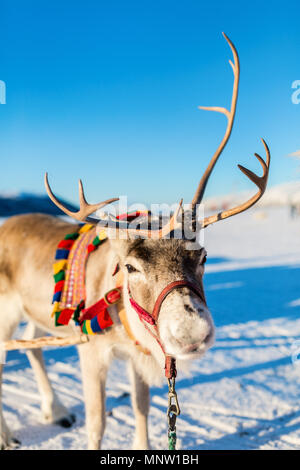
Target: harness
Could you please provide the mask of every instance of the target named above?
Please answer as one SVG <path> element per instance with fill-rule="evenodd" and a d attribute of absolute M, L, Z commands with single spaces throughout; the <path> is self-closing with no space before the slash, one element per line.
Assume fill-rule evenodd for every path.
<path fill-rule="evenodd" d="M 157 341 L 165 357 L 165 376 L 169 379 L 176 375 L 175 359 L 166 353 L 160 339 L 158 325 L 158 320 L 162 305 L 163 302 L 170 293 L 176 289 L 186 287 L 192 290 L 195 294 L 199 296 L 204 303 L 205 301 L 204 292 L 200 287 L 186 280 L 176 280 L 165 286 L 157 298 L 151 314 L 147 311 L 134 300 L 128 286 L 129 299 L 131 305 L 138 315 L 139 319 L 147 330 Z M 153 332 L 148 325 L 152 326 L 154 330 Z"/>
<path fill-rule="evenodd" d="M 123 283 L 123 275 L 117 264 L 113 274 L 116 278 L 116 287 L 106 292 L 102 298 L 89 307 L 85 309 L 85 266 L 89 254 L 105 241 L 107 235 L 104 231 L 95 237 L 95 226 L 88 224 L 81 226 L 78 232 L 67 235 L 59 244 L 56 253 L 54 267 L 54 274 L 55 286 L 53 300 L 53 314 L 56 326 L 68 324 L 72 318 L 84 334 L 89 335 L 99 334 L 107 328 L 113 325 L 113 321 L 108 311 L 108 307 L 117 304 L 119 317 L 129 338 L 133 340 L 137 348 L 145 354 L 150 355 L 150 351 L 142 347 L 134 336 L 130 328 L 125 310 L 120 303 L 122 295 Z M 176 443 L 176 419 L 180 412 L 175 386 L 175 379 L 177 374 L 175 358 L 167 353 L 160 339 L 158 321 L 162 305 L 167 296 L 176 289 L 188 288 L 193 292 L 206 304 L 204 293 L 201 285 L 197 285 L 187 280 L 182 279 L 173 281 L 166 285 L 157 297 L 151 314 L 146 310 L 133 298 L 128 282 L 127 289 L 131 306 L 137 314 L 141 322 L 149 333 L 156 341 L 160 347 L 165 358 L 165 375 L 168 381 L 169 390 L 168 397 L 168 428 L 169 450 L 175 449 Z M 140 214 L 134 213 L 132 217 L 136 217 Z"/>

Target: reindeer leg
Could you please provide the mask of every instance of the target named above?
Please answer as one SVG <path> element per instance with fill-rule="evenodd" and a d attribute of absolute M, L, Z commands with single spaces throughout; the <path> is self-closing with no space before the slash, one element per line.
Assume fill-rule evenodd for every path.
<path fill-rule="evenodd" d="M 1 294 L 0 297 L 0 450 L 9 449 L 20 446 L 20 442 L 13 437 L 4 419 L 2 407 L 2 375 L 5 359 L 1 345 L 2 342 L 10 340 L 14 331 L 21 319 L 22 314 L 21 312 L 20 303 L 17 297 L 12 294 Z"/>
<path fill-rule="evenodd" d="M 78 351 L 79 351 L 82 375 L 84 396 L 85 400 L 86 423 L 88 438 L 88 446 L 89 450 L 97 450 L 101 448 L 101 444 L 105 428 L 106 421 L 105 410 L 105 387 L 108 365 L 101 356 L 101 350 L 98 345 L 97 338 L 91 337 L 90 342 L 78 346 Z"/>
<path fill-rule="evenodd" d="M 136 370 L 132 360 L 130 361 L 129 368 L 130 376 L 132 387 L 131 399 L 136 421 L 136 427 L 134 440 L 133 445 L 133 450 L 145 450 L 150 448 L 149 444 L 148 435 L 147 417 L 148 417 L 150 402 L 149 387 L 143 380 Z"/>
<path fill-rule="evenodd" d="M 27 350 L 26 353 L 32 368 L 34 371 L 37 384 L 41 397 L 41 408 L 44 419 L 46 423 L 56 423 L 66 428 L 71 427 L 75 420 L 75 416 L 69 413 L 67 409 L 60 402 L 54 391 L 47 375 L 42 350 L 40 349 L 34 349 L 30 350 Z M 43 332 L 31 322 L 29 322 L 23 336 L 23 339 L 29 340 L 43 336 Z"/>

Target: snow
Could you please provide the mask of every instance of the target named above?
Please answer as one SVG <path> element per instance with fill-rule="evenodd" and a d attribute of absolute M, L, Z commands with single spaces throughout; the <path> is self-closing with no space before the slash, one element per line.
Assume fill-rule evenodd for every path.
<path fill-rule="evenodd" d="M 189 373 L 178 373 L 177 389 L 182 412 L 177 422 L 178 449 L 296 449 L 300 447 L 300 410 L 299 403 L 300 363 L 298 359 L 300 352 L 300 219 L 290 219 L 288 209 L 264 209 L 264 217 L 257 217 L 258 211 L 253 210 L 206 228 L 205 243 L 208 255 L 205 283 L 207 298 L 217 329 L 216 345 L 201 359 L 193 362 Z M 83 449 L 87 443 L 84 424 L 84 409 L 78 356 L 75 347 L 45 349 L 45 356 L 50 378 L 60 399 L 78 418 L 71 430 L 52 425 L 44 425 L 41 421 L 39 406 L 40 401 L 32 371 L 25 355 L 20 352 L 9 352 L 4 373 L 4 387 L 3 391 L 4 411 L 8 424 L 22 443 L 21 449 Z M 129 386 L 125 368 L 116 361 L 110 370 L 107 386 L 107 425 L 103 445 L 104 449 L 130 449 L 134 431 L 134 421 L 130 403 Z M 167 387 L 151 388 L 151 407 L 149 421 L 149 429 L 152 449 L 166 449 L 166 425 Z"/>
<path fill-rule="evenodd" d="M 273 186 L 267 188 L 265 193 L 259 202 L 257 203 L 256 207 L 290 206 L 291 204 L 300 205 L 300 183 L 299 179 L 294 181 L 286 182 Z M 205 208 L 211 210 L 215 210 L 215 208 L 223 208 L 225 206 L 233 207 L 251 198 L 255 194 L 256 186 L 249 191 L 243 191 L 233 194 L 224 195 L 208 198 L 204 200 Z"/>

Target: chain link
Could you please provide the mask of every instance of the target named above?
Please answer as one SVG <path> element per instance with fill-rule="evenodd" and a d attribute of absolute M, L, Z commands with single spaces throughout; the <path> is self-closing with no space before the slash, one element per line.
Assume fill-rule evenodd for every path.
<path fill-rule="evenodd" d="M 176 442 L 176 420 L 180 413 L 180 409 L 177 394 L 175 390 L 175 377 L 171 378 L 173 379 L 168 379 L 168 384 L 169 388 L 168 395 L 168 407 L 167 411 L 168 423 L 168 430 L 169 450 L 175 450 Z"/>

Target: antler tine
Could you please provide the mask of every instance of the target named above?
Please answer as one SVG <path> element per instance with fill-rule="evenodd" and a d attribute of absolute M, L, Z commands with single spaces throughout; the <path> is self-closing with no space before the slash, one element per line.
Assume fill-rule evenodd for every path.
<path fill-rule="evenodd" d="M 79 195 L 80 207 L 80 211 L 82 211 L 83 220 L 85 220 L 89 215 L 107 205 L 120 199 L 118 198 L 111 198 L 100 203 L 93 204 L 89 204 L 86 199 L 83 187 L 82 181 L 80 178 L 79 183 Z"/>
<path fill-rule="evenodd" d="M 268 147 L 264 139 L 261 139 L 266 151 L 266 161 L 263 160 L 258 154 L 254 154 L 259 161 L 263 169 L 263 175 L 260 177 L 254 173 L 250 170 L 246 168 L 241 165 L 238 165 L 239 169 L 257 186 L 259 190 L 254 196 L 244 203 L 236 207 L 205 218 L 203 222 L 203 228 L 213 223 L 227 218 L 231 216 L 235 215 L 244 211 L 252 206 L 261 198 L 265 191 L 268 179 L 269 172 L 270 158 L 270 152 Z"/>
<path fill-rule="evenodd" d="M 261 156 L 256 153 L 254 154 L 260 163 L 263 169 L 263 176 L 261 177 L 258 176 L 250 170 L 246 168 L 241 165 L 238 165 L 239 169 L 253 182 L 263 191 L 265 190 L 267 182 L 267 179 L 268 175 L 267 175 L 270 162 L 270 153 L 268 147 L 266 143 L 263 139 L 261 139 L 265 147 L 267 156 L 266 163 L 261 157 Z"/>
<path fill-rule="evenodd" d="M 61 202 L 58 199 L 54 194 L 49 184 L 48 177 L 48 173 L 45 173 L 45 185 L 48 195 L 54 204 L 61 209 L 64 213 L 73 218 L 80 221 L 87 221 L 93 223 L 98 223 L 100 220 L 89 217 L 92 213 L 110 203 L 117 201 L 120 198 L 112 198 L 97 204 L 91 204 L 87 203 L 84 192 L 82 182 L 83 181 L 79 180 L 79 193 L 80 207 L 79 211 L 75 212 L 70 210 Z"/>
<path fill-rule="evenodd" d="M 238 54 L 234 45 L 224 32 L 222 34 L 230 47 L 233 55 L 234 63 L 230 59 L 229 62 L 233 70 L 234 78 L 233 91 L 230 111 L 223 107 L 211 107 L 199 106 L 198 108 L 204 110 L 218 112 L 224 114 L 228 121 L 226 130 L 223 138 L 200 181 L 191 204 L 193 210 L 196 205 L 201 203 L 206 187 L 208 180 L 217 161 L 228 141 L 232 130 L 235 114 L 238 94 L 239 78 L 240 68 Z"/>

